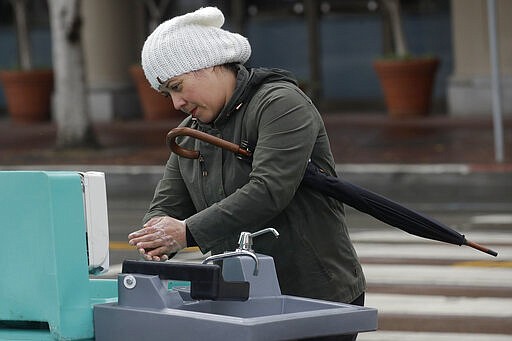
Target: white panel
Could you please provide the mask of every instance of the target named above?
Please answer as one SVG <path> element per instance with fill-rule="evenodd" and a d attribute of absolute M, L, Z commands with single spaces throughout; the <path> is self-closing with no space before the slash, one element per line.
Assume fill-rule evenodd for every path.
<path fill-rule="evenodd" d="M 89 269 L 89 273 L 94 274 L 99 274 L 108 271 L 109 265 L 109 240 L 108 217 L 107 204 L 106 187 L 104 173 L 91 171 L 89 172 L 79 173 L 82 177 L 84 194 L 84 207 L 86 222 Z"/>

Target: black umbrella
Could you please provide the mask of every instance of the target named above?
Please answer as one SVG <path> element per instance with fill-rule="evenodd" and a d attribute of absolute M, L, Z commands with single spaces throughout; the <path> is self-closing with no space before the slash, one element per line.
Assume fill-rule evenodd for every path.
<path fill-rule="evenodd" d="M 310 161 L 301 184 L 315 189 L 379 220 L 414 235 L 425 238 L 458 245 L 466 245 L 496 257 L 497 252 L 470 241 L 466 240 L 465 236 L 442 223 L 375 193 L 337 177 L 328 175 Z M 249 150 L 232 143 L 202 132 L 186 127 L 180 127 L 171 130 L 167 136 L 167 143 L 171 150 L 181 156 L 189 158 L 199 158 L 199 152 L 182 148 L 176 144 L 175 137 L 183 135 L 191 136 L 231 151 L 241 158 L 249 158 L 253 155 Z"/>

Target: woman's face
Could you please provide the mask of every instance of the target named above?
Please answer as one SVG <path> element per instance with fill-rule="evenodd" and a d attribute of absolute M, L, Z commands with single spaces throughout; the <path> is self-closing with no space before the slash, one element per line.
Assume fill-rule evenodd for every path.
<path fill-rule="evenodd" d="M 159 91 L 163 94 L 171 97 L 175 108 L 184 112 L 204 123 L 210 123 L 216 119 L 220 112 L 231 97 L 235 88 L 236 80 L 233 74 L 223 68 L 213 68 L 213 67 L 192 72 L 171 78 L 165 82 L 159 87 Z"/>

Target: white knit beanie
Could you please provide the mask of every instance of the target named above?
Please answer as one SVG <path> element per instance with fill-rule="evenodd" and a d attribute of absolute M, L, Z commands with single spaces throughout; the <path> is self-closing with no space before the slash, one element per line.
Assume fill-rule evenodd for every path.
<path fill-rule="evenodd" d="M 236 62 L 244 64 L 251 56 L 251 48 L 247 38 L 220 28 L 224 23 L 224 15 L 217 7 L 205 7 L 184 15 L 175 17 L 160 24 L 147 38 L 142 49 L 142 66 L 146 77 L 153 88 L 157 89 L 160 84 L 157 77 L 163 82 L 175 76 L 213 66 Z"/>

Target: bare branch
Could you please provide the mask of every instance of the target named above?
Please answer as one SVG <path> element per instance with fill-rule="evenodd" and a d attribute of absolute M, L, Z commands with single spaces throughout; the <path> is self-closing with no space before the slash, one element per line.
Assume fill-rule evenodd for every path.
<path fill-rule="evenodd" d="M 383 3 L 390 16 L 392 34 L 393 38 L 395 55 L 399 57 L 404 57 L 409 54 L 402 23 L 401 17 L 400 0 L 382 0 Z"/>

